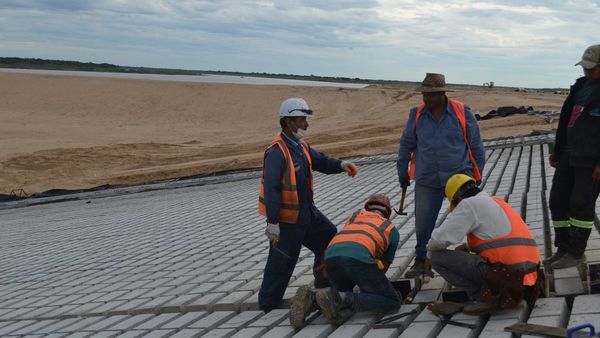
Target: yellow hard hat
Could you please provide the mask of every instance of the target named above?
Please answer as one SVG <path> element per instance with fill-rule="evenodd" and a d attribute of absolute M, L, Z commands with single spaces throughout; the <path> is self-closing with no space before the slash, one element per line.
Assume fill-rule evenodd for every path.
<path fill-rule="evenodd" d="M 465 183 L 470 182 L 476 183 L 475 179 L 467 175 L 463 174 L 456 174 L 451 176 L 446 183 L 445 194 L 450 203 L 450 209 L 452 210 L 456 207 L 456 203 L 452 200 L 454 199 L 455 195 L 459 190 Z"/>

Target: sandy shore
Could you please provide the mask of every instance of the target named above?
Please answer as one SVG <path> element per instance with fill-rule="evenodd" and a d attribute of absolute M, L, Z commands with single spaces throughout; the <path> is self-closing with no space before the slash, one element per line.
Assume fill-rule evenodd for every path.
<path fill-rule="evenodd" d="M 0 73 L 0 193 L 9 193 L 14 189 L 23 189 L 29 194 L 55 188 L 74 189 L 91 187 L 103 184 L 131 184 L 217 171 L 260 166 L 264 149 L 278 131 L 278 109 L 282 100 L 293 96 L 304 97 L 315 111 L 306 139 L 315 148 L 337 157 L 343 157 L 392 152 L 396 151 L 410 108 L 421 103 L 421 95 L 412 91 L 412 86 L 373 86 L 362 89 L 350 89 L 317 87 L 215 84 L 161 81 Z M 558 110 L 565 99 L 564 95 L 512 91 L 507 89 L 463 88 L 448 95 L 466 103 L 483 115 L 500 106 L 531 106 L 538 110 Z M 548 130 L 556 127 L 556 123 L 545 123 L 540 117 L 520 115 L 480 122 L 483 138 L 528 134 L 534 130 Z"/>

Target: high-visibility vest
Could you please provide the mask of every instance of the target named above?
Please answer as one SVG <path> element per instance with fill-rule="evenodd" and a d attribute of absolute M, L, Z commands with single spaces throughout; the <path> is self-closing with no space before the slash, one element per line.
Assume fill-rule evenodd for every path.
<path fill-rule="evenodd" d="M 272 147 L 276 146 L 280 149 L 284 156 L 285 166 L 285 170 L 281 178 L 281 196 L 279 214 L 279 221 L 285 223 L 297 223 L 299 215 L 299 199 L 297 189 L 297 183 L 294 163 L 291 155 L 286 143 L 279 134 L 273 141 L 271 145 L 265 151 L 266 158 L 266 151 Z M 258 209 L 259 214 L 266 217 L 267 213 L 264 198 L 264 186 L 265 164 L 263 157 L 263 165 L 260 189 Z M 312 166 L 312 161 L 308 146 L 305 142 L 300 141 L 301 148 L 309 164 L 308 177 L 309 188 L 312 194 L 313 189 Z"/>
<path fill-rule="evenodd" d="M 485 258 L 492 264 L 499 263 L 517 269 L 522 269 L 528 273 L 524 276 L 523 285 L 534 285 L 537 279 L 537 271 L 540 261 L 539 251 L 536 243 L 526 224 L 516 211 L 510 207 L 507 203 L 496 197 L 492 197 L 502 208 L 510 221 L 512 230 L 509 234 L 499 238 L 484 240 L 479 238 L 471 233 L 467 235 L 467 239 L 469 247 L 472 251 Z"/>
<path fill-rule="evenodd" d="M 463 135 L 468 151 L 469 159 L 472 164 L 473 168 L 473 178 L 477 181 L 481 181 L 481 174 L 476 162 L 470 146 L 470 142 L 467 133 L 465 112 L 464 103 L 450 98 L 448 99 L 457 118 L 460 124 L 463 131 Z M 410 166 L 408 175 L 410 180 L 414 178 L 416 163 L 416 149 L 411 155 Z M 422 112 L 425 108 L 425 104 L 423 102 L 417 109 L 415 117 L 415 134 L 416 132 L 417 124 Z"/>
<path fill-rule="evenodd" d="M 364 210 L 353 212 L 347 220 L 342 230 L 335 235 L 328 245 L 330 247 L 337 243 L 352 242 L 357 243 L 367 248 L 373 258 L 378 259 L 383 258 L 383 255 L 390 245 L 390 232 L 395 226 L 392 222 L 382 216 L 378 213 Z"/>

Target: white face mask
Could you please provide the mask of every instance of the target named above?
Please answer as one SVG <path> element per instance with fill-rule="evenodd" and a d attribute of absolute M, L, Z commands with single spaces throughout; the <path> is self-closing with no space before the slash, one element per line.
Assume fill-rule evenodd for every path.
<path fill-rule="evenodd" d="M 294 131 L 294 137 L 300 140 L 300 139 L 304 137 L 306 133 L 306 130 L 300 128 L 299 127 L 295 133 Z"/>

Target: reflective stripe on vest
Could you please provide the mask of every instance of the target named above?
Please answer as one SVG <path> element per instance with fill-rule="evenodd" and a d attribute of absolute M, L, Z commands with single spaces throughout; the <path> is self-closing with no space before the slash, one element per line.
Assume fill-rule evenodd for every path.
<path fill-rule="evenodd" d="M 463 135 L 466 146 L 468 151 L 469 159 L 473 167 L 473 178 L 477 181 L 481 181 L 481 174 L 476 162 L 470 146 L 470 142 L 467 134 L 466 123 L 465 111 L 464 107 L 464 103 L 448 98 L 449 101 L 456 116 L 463 131 Z M 416 150 L 412 152 L 411 157 L 409 171 L 409 179 L 414 179 L 414 177 L 416 166 Z M 422 112 L 425 108 L 425 104 L 423 102 L 417 109 L 415 117 L 415 134 L 416 132 L 417 124 Z"/>
<path fill-rule="evenodd" d="M 364 210 L 353 212 L 346 222 L 343 229 L 334 236 L 328 246 L 329 247 L 339 243 L 350 242 L 357 243 L 367 248 L 372 257 L 377 259 L 381 259 L 383 255 L 388 248 L 390 243 L 390 235 L 391 231 L 395 226 L 392 222 L 386 219 L 377 213 Z"/>
<path fill-rule="evenodd" d="M 529 273 L 524 276 L 523 285 L 534 285 L 537 279 L 537 271 L 540 261 L 539 251 L 536 243 L 526 224 L 516 211 L 510 207 L 507 203 L 496 197 L 492 197 L 497 204 L 501 207 L 511 223 L 511 233 L 505 236 L 498 238 L 486 240 L 481 239 L 471 233 L 467 235 L 468 244 L 472 251 L 485 258 L 492 264 L 499 263 L 517 269 L 522 269 Z"/>
<path fill-rule="evenodd" d="M 284 156 L 285 166 L 286 170 L 284 170 L 281 180 L 281 196 L 279 214 L 279 222 L 288 223 L 297 223 L 299 215 L 299 200 L 297 190 L 297 186 L 295 168 L 293 160 L 287 145 L 279 134 L 273 141 L 264 153 L 266 158 L 266 151 L 272 147 L 276 146 L 280 149 Z M 260 188 L 258 210 L 259 214 L 267 217 L 266 204 L 264 198 L 264 178 L 265 170 L 263 157 L 263 167 Z M 312 169 L 312 161 L 308 147 L 305 142 L 300 142 L 301 147 L 304 154 L 307 159 L 309 166 L 308 181 L 311 194 L 313 190 Z"/>

